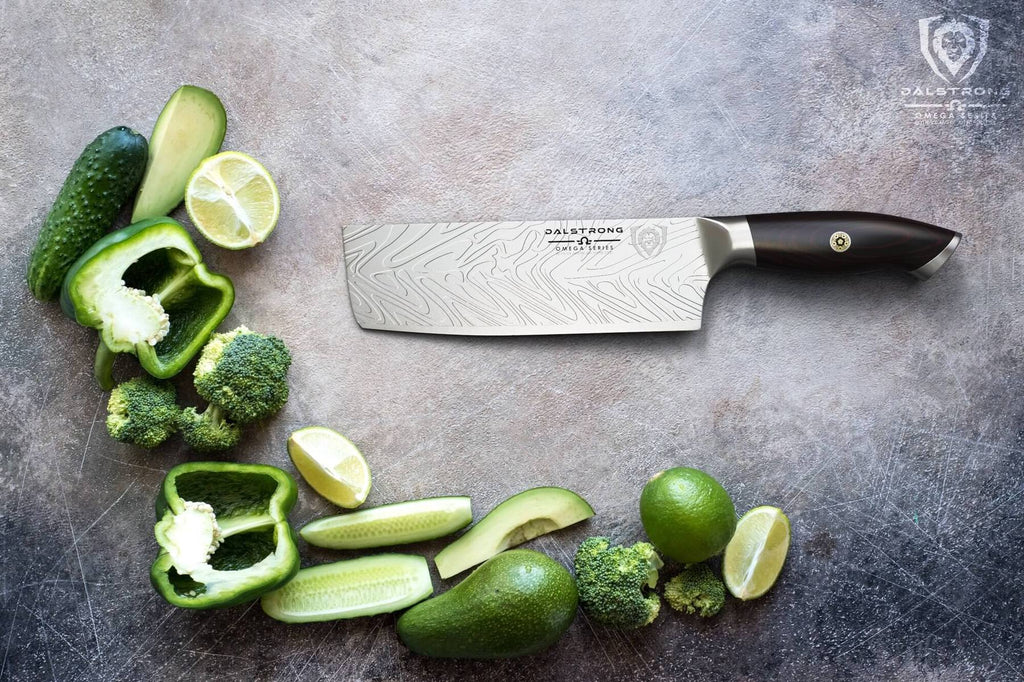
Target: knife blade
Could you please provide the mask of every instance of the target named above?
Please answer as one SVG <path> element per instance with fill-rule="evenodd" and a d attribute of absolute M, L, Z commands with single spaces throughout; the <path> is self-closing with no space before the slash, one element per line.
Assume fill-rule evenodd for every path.
<path fill-rule="evenodd" d="M 343 239 L 349 298 L 358 324 L 363 328 L 425 333 L 471 335 L 512 335 L 699 330 L 706 288 L 710 278 L 727 267 L 737 264 L 829 272 L 857 272 L 886 267 L 900 268 L 924 280 L 946 263 L 961 240 L 959 232 L 896 216 L 853 212 L 805 212 L 741 216 L 646 219 L 385 224 L 343 227 Z"/>

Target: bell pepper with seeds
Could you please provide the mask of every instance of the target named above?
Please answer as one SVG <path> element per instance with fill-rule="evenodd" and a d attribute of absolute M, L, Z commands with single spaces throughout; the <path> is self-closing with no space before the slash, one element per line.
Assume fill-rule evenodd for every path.
<path fill-rule="evenodd" d="M 105 391 L 114 387 L 111 371 L 115 353 L 130 353 L 136 355 L 142 367 L 153 377 L 166 379 L 180 372 L 202 346 L 231 309 L 234 299 L 234 289 L 229 278 L 209 271 L 187 231 L 172 218 L 158 218 L 139 222 L 106 235 L 90 247 L 72 266 L 65 278 L 61 294 L 61 305 L 67 315 L 82 325 L 99 329 L 100 340 L 94 370 L 98 382 Z"/>
<path fill-rule="evenodd" d="M 286 517 L 298 498 L 296 483 L 289 474 L 273 466 L 224 462 L 189 462 L 174 467 L 166 475 L 156 502 L 157 519 L 155 535 L 161 549 L 150 571 L 151 582 L 165 600 L 179 607 L 201 609 L 227 607 L 250 601 L 288 582 L 299 571 L 300 561 L 294 533 Z"/>

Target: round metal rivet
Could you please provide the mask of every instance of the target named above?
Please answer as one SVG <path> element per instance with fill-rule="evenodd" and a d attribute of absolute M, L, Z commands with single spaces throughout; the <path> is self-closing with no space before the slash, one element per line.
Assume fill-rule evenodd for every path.
<path fill-rule="evenodd" d="M 843 231 L 836 231 L 831 236 L 829 242 L 833 251 L 840 253 L 847 251 L 853 243 L 849 234 Z"/>

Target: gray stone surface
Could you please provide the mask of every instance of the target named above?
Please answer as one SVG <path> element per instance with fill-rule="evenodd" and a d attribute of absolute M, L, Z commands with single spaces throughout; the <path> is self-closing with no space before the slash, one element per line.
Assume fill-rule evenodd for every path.
<path fill-rule="evenodd" d="M 464 679 L 487 676 L 529 679 L 1011 679 L 1024 672 L 1022 582 L 1022 292 L 1022 13 L 1016 2 L 903 1 L 655 2 L 0 2 L 0 501 L 0 679 Z M 34 236 L 74 157 L 96 133 L 121 123 L 148 133 L 165 99 L 183 81 L 210 87 L 223 98 L 230 120 L 225 146 L 258 156 L 276 177 L 284 199 L 281 224 L 266 245 L 238 254 L 202 245 L 212 267 L 233 277 L 239 297 L 229 320 L 280 335 L 294 348 L 293 397 L 281 415 L 251 430 L 236 459 L 292 468 L 283 445 L 291 429 L 315 422 L 338 428 L 362 447 L 375 474 L 369 505 L 445 493 L 472 495 L 477 518 L 506 496 L 535 484 L 567 485 L 594 503 L 596 519 L 530 544 L 568 564 L 575 542 L 598 531 L 626 542 L 642 538 L 635 501 L 647 477 L 670 464 L 700 466 L 723 481 L 741 511 L 764 502 L 782 506 L 792 518 L 795 540 L 782 578 L 767 598 L 733 603 L 707 623 L 668 612 L 642 632 L 605 631 L 580 617 L 558 646 L 526 661 L 470 663 L 423 660 L 399 645 L 392 616 L 290 627 L 266 618 L 257 606 L 193 613 L 164 605 L 149 586 L 153 497 L 165 470 L 190 456 L 177 442 L 147 453 L 110 441 L 103 428 L 104 398 L 90 377 L 94 335 L 29 297 L 23 275 Z M 341 271 L 340 225 L 351 222 L 723 214 L 825 208 L 885 211 L 960 229 L 966 240 L 947 268 L 925 284 L 894 273 L 830 279 L 747 270 L 726 271 L 710 287 L 703 331 L 683 334 L 493 339 L 445 338 L 363 332 L 352 321 Z M 949 11 L 991 20 L 987 54 L 968 84 L 982 90 L 964 97 L 904 91 L 943 85 L 919 52 L 918 19 Z M 987 118 L 917 121 L 908 103 L 947 103 L 955 98 Z M 296 525 L 333 511 L 302 483 Z M 306 566 L 345 556 L 302 546 Z M 415 548 L 431 556 L 441 544 Z"/>

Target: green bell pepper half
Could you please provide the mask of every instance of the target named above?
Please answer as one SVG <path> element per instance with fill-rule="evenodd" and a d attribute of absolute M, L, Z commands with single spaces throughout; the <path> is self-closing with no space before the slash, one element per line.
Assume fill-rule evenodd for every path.
<path fill-rule="evenodd" d="M 74 263 L 64 279 L 60 304 L 67 315 L 82 325 L 98 329 L 100 338 L 94 370 L 98 382 L 105 391 L 114 387 L 111 371 L 115 353 L 136 354 L 142 367 L 154 377 L 166 379 L 180 372 L 205 343 L 230 310 L 234 300 L 234 288 L 229 278 L 209 271 L 202 261 L 202 256 L 186 230 L 173 219 L 165 217 L 141 221 L 107 235 L 96 242 Z"/>
<path fill-rule="evenodd" d="M 171 604 L 189 609 L 205 609 L 227 607 L 251 601 L 291 580 L 301 567 L 295 535 L 286 517 L 298 498 L 296 482 L 289 474 L 273 466 L 222 462 L 189 462 L 174 467 L 167 473 L 156 501 L 157 521 L 154 532 L 161 549 L 150 571 L 151 582 L 160 595 Z"/>

